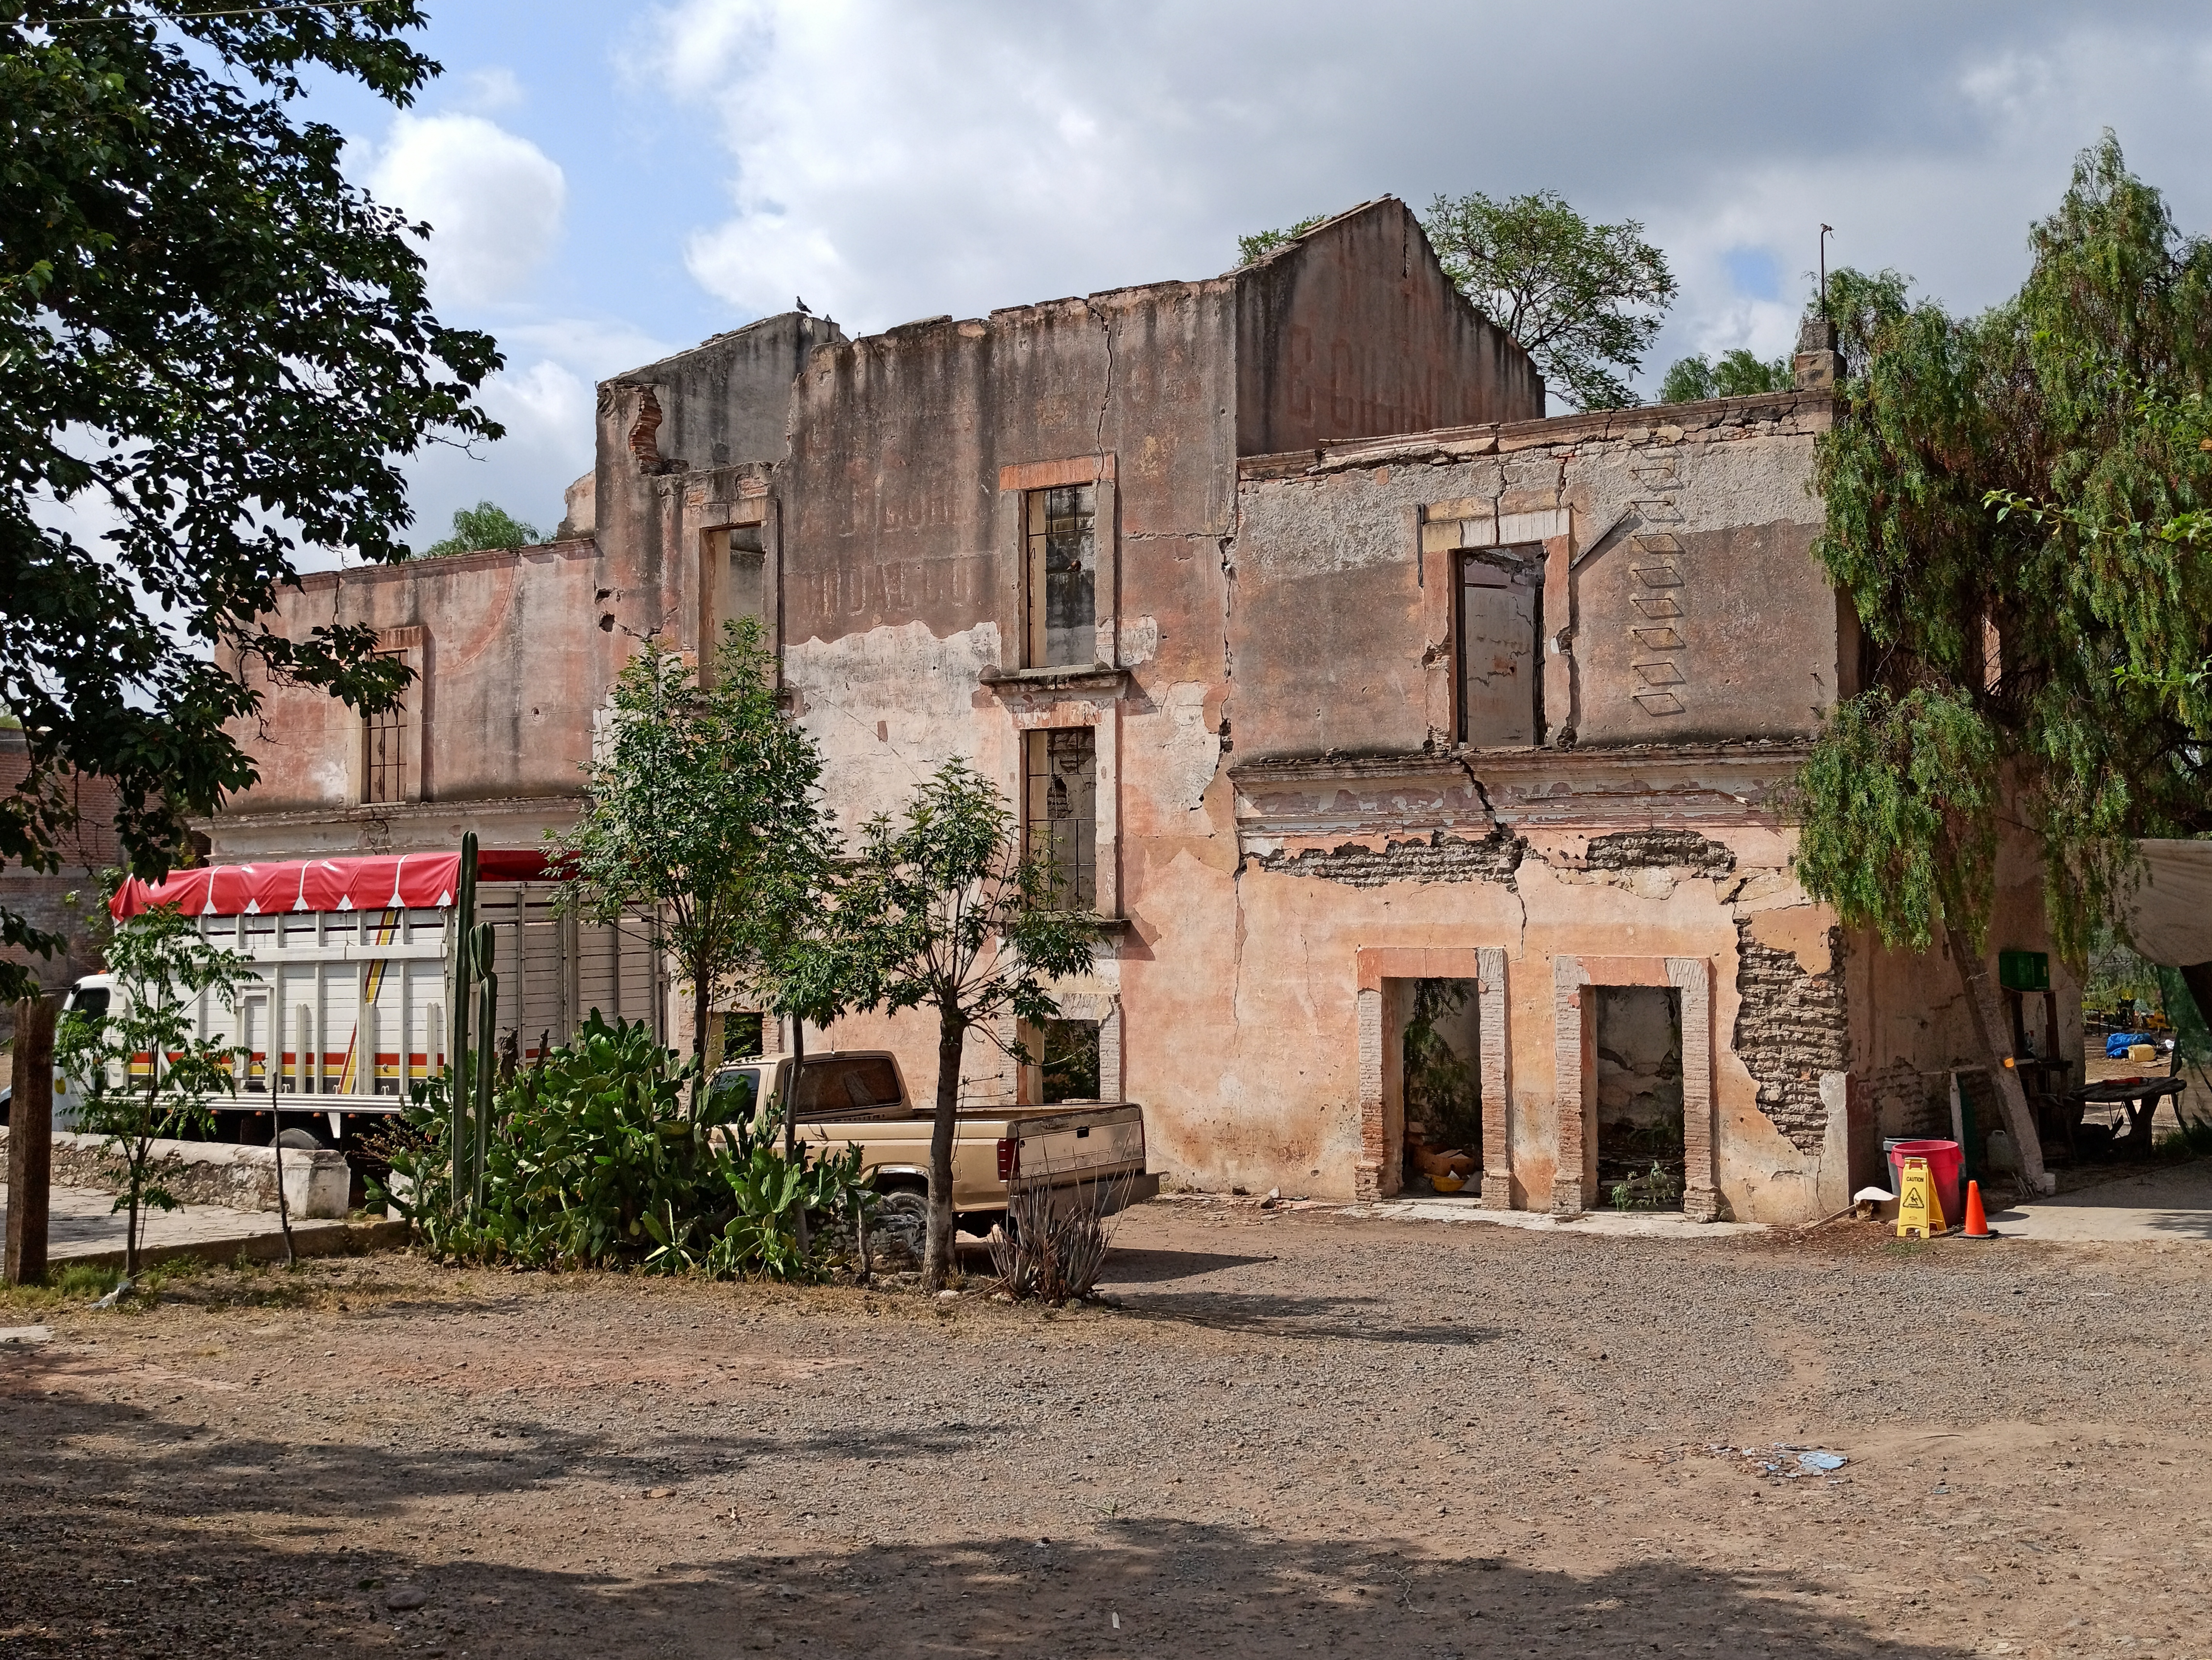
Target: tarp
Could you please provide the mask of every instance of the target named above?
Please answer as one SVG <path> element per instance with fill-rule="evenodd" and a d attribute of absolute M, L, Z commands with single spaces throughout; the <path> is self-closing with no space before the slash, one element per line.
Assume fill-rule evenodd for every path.
<path fill-rule="evenodd" d="M 131 879 L 121 886 L 108 908 L 118 921 L 153 907 L 176 904 L 189 916 L 331 912 L 390 909 L 442 909 L 453 905 L 461 859 L 458 851 L 205 866 L 174 872 L 159 885 Z M 537 850 L 480 850 L 477 867 L 479 880 L 527 880 L 548 876 L 547 858 Z"/>
<path fill-rule="evenodd" d="M 2147 868 L 2143 881 L 2132 897 L 2130 929 L 2135 950 L 2153 962 L 2177 968 L 2212 962 L 2212 841 L 2145 840 L 2136 843 Z"/>

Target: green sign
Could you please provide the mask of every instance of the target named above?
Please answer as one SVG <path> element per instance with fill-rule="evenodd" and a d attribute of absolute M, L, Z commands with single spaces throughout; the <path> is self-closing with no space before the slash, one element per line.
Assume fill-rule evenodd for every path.
<path fill-rule="evenodd" d="M 2051 988 L 2048 953 L 2016 950 L 2002 950 L 1999 954 L 1999 980 L 2002 988 L 2019 992 L 2047 991 Z"/>

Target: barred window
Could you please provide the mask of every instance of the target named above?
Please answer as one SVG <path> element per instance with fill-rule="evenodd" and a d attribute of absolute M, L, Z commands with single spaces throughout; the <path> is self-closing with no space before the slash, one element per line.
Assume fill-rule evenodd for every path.
<path fill-rule="evenodd" d="M 1091 910 L 1096 906 L 1097 760 L 1094 728 L 1084 727 L 1032 731 L 1025 734 L 1024 826 L 1029 855 L 1048 860 L 1057 880 L 1059 904 L 1071 909 Z"/>
<path fill-rule="evenodd" d="M 367 804 L 401 803 L 412 799 L 414 730 L 411 705 L 420 687 L 410 684 L 394 705 L 364 718 L 363 802 Z M 404 653 L 384 654 L 404 660 Z"/>

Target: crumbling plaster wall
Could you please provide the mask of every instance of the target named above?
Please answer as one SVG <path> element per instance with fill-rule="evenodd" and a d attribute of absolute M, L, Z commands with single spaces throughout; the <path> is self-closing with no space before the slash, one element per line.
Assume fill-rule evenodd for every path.
<path fill-rule="evenodd" d="M 1243 756 L 1400 751 L 1456 744 L 1453 587 L 1459 548 L 1519 544 L 1545 561 L 1546 739 L 1589 745 L 1790 739 L 1810 734 L 1847 683 L 1856 650 L 1848 617 L 1810 553 L 1820 507 L 1808 492 L 1814 439 L 1828 422 L 1826 400 L 1784 395 L 1482 429 L 1248 462 L 1232 553 L 1239 599 L 1229 623 L 1240 680 L 1269 694 L 1230 709 Z"/>
<path fill-rule="evenodd" d="M 420 794 L 425 803 L 574 795 L 581 784 L 578 766 L 588 759 L 592 710 L 604 696 L 622 646 L 594 626 L 598 561 L 592 543 L 574 542 L 307 575 L 279 597 L 276 625 L 297 638 L 318 625 L 366 623 L 392 635 L 412 629 L 421 681 L 408 692 L 420 742 Z M 362 716 L 319 690 L 275 683 L 251 662 L 243 670 L 263 699 L 260 713 L 234 728 L 258 769 L 258 782 L 226 802 L 223 817 L 350 810 L 360 803 Z"/>
<path fill-rule="evenodd" d="M 817 352 L 794 397 L 792 459 L 775 480 L 784 568 L 784 673 L 798 714 L 823 751 L 825 791 L 848 833 L 872 812 L 898 810 L 944 759 L 963 757 L 1018 800 L 1021 727 L 1092 724 L 1100 732 L 1103 811 L 1113 816 L 1099 841 L 1101 882 L 1110 889 L 1127 877 L 1126 839 L 1188 820 L 1216 771 L 1223 655 L 1220 540 L 1234 508 L 1234 283 L 1165 284 L 996 313 L 986 320 L 935 319 Z M 1020 490 L 1079 475 L 1098 486 L 1099 656 L 1109 672 L 1060 684 L 990 684 L 991 675 L 1019 668 Z M 925 1015 L 844 1020 L 829 1036 L 845 1046 L 892 1046 L 918 1091 L 934 1087 L 934 1031 Z M 980 1034 L 963 1062 L 969 1099 L 1002 1099 L 1013 1070 Z M 1121 947 L 1109 943 L 1084 995 L 1109 1002 L 1120 995 Z M 1139 775 L 1115 770 L 1121 757 L 1139 759 Z"/>
<path fill-rule="evenodd" d="M 1237 742 L 1224 708 L 1235 668 L 1231 639 L 1238 441 L 1273 430 L 1250 399 L 1271 399 L 1321 430 L 1360 432 L 1532 411 L 1541 393 L 1525 357 L 1451 294 L 1401 204 L 1362 209 L 1258 269 L 1204 283 L 1160 284 L 994 313 L 986 319 L 933 319 L 816 352 L 794 392 L 791 458 L 775 480 L 784 565 L 785 674 L 797 708 L 825 753 L 825 789 L 845 824 L 897 805 L 946 757 L 963 756 L 1016 795 L 1020 725 L 1095 723 L 1113 736 L 1112 834 L 1101 833 L 1101 869 L 1134 926 L 1102 953 L 1124 997 L 1150 999 L 1154 1015 L 1127 1024 L 1122 1088 L 1159 1090 L 1156 1135 L 1219 1107 L 1165 1081 L 1183 1044 L 1204 1047 L 1231 1012 L 1218 933 L 1164 945 L 1153 932 L 1181 916 L 1226 917 L 1237 862 L 1233 805 L 1221 763 Z M 1099 655 L 1109 680 L 1053 689 L 986 684 L 991 671 L 1018 667 L 1021 489 L 1080 477 L 1097 483 L 1100 539 Z M 918 1084 L 934 1074 L 933 1037 L 915 1018 L 841 1025 L 838 1042 L 896 1041 Z M 1194 1169 L 1220 1166 L 1197 1153 L 1210 1131 L 1185 1134 Z"/>
<path fill-rule="evenodd" d="M 1843 1050 L 1843 1015 L 1825 997 L 1838 969 L 1832 915 L 1809 902 L 1788 873 L 1789 835 L 1742 813 L 1731 824 L 1707 817 L 1692 830 L 1525 823 L 1504 829 L 1521 854 L 1508 871 L 1490 842 L 1464 833 L 1413 836 L 1379 820 L 1427 818 L 1410 789 L 1374 792 L 1376 821 L 1358 833 L 1271 836 L 1318 809 L 1349 818 L 1351 806 L 1315 782 L 1301 805 L 1287 787 L 1244 799 L 1246 863 L 1235 884 L 1234 1025 L 1212 1034 L 1216 1090 L 1208 1090 L 1207 1050 L 1193 1044 L 1177 1060 L 1185 1093 L 1251 1104 L 1251 1111 L 1224 1115 L 1243 1124 L 1248 1146 L 1236 1177 L 1351 1197 L 1358 1137 L 1355 955 L 1364 951 L 1459 951 L 1496 946 L 1507 952 L 1508 1131 L 1514 1205 L 1539 1210 L 1551 1207 L 1562 1131 L 1557 1093 L 1553 959 L 1641 960 L 1653 970 L 1670 958 L 1710 964 L 1715 1183 L 1723 1214 L 1750 1220 L 1802 1220 L 1842 1179 L 1824 1134 L 1793 1135 L 1789 1104 L 1762 1099 L 1787 1046 L 1747 1026 L 1778 1025 L 1785 1038 Z M 1330 1130 L 1330 1158 L 1297 1171 L 1288 1156 L 1269 1157 L 1264 1125 L 1295 1144 L 1302 1121 Z M 1765 988 L 1739 983 L 1741 942 L 1787 959 Z M 1436 846 L 1463 839 L 1468 857 L 1440 864 Z"/>
<path fill-rule="evenodd" d="M 794 312 L 762 319 L 656 362 L 609 378 L 598 387 L 592 507 L 602 610 L 615 617 L 614 631 L 638 637 L 658 631 L 696 649 L 699 628 L 702 515 L 688 508 L 735 498 L 730 483 L 747 470 L 777 465 L 785 459 L 794 381 L 816 348 L 845 339 L 833 321 Z"/>

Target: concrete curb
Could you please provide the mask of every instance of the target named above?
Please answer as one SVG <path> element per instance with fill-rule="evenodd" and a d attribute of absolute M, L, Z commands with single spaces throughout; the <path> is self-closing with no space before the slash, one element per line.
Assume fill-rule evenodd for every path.
<path fill-rule="evenodd" d="M 325 1222 L 295 1225 L 292 1231 L 295 1255 L 302 1258 L 360 1255 L 404 1249 L 410 1242 L 410 1226 L 403 1220 L 368 1222 Z M 283 1233 L 276 1231 L 141 1248 L 142 1269 L 185 1258 L 198 1258 L 210 1263 L 283 1261 L 285 1254 Z M 122 1268 L 125 1252 L 118 1249 L 50 1257 L 50 1270 L 77 1266 Z"/>

